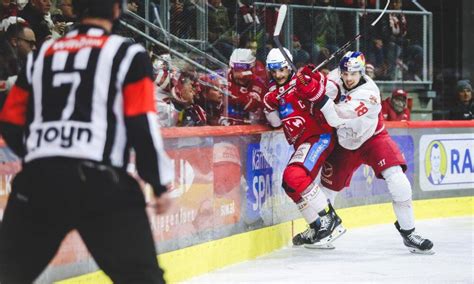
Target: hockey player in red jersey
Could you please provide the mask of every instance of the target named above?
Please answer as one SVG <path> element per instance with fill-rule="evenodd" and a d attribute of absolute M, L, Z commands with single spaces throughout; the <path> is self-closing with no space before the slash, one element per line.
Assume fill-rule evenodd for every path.
<path fill-rule="evenodd" d="M 252 72 L 256 59 L 250 49 L 239 49 L 234 50 L 230 58 L 229 66 L 231 67 L 228 76 L 228 88 L 231 95 L 228 98 L 228 112 L 226 116 L 222 117 L 222 124 L 232 125 L 247 124 L 254 122 L 258 123 L 261 118 L 264 119 L 262 114 L 263 104 L 263 97 L 267 91 L 267 88 L 264 82 Z"/>
<path fill-rule="evenodd" d="M 308 229 L 300 235 L 298 245 L 304 244 L 308 247 L 314 247 L 332 242 L 336 238 L 345 232 L 340 219 L 315 181 L 322 165 L 335 146 L 336 140 L 333 129 L 326 121 L 323 114 L 314 106 L 327 101 L 321 101 L 325 96 L 325 78 L 319 73 L 309 75 L 308 68 L 302 70 L 300 74 L 296 74 L 289 68 L 289 64 L 279 49 L 272 49 L 268 55 L 266 64 L 272 79 L 269 92 L 264 96 L 265 114 L 272 127 L 278 127 L 282 125 L 288 143 L 294 146 L 295 151 L 283 173 L 283 187 L 288 196 L 297 204 L 299 210 L 309 225 Z M 287 51 L 287 55 L 291 58 L 291 54 Z M 290 87 L 291 91 L 286 92 Z"/>
<path fill-rule="evenodd" d="M 199 80 L 200 85 L 201 93 L 198 99 L 198 104 L 205 110 L 207 118 L 207 123 L 214 126 L 221 125 L 221 117 L 224 112 L 225 107 L 224 104 L 224 92 L 225 84 L 222 82 L 221 77 L 211 74 L 201 74 Z"/>
<path fill-rule="evenodd" d="M 365 58 L 361 52 L 348 52 L 342 59 L 338 69 L 332 71 L 328 76 L 328 82 L 326 86 L 326 96 L 339 102 L 334 106 L 341 121 L 334 125 L 337 129 L 338 142 L 334 150 L 324 164 L 321 177 L 322 188 L 326 195 L 333 203 L 337 192 L 350 185 L 351 177 L 360 165 L 366 164 L 372 167 L 377 177 L 385 179 L 393 202 L 393 208 L 398 221 L 394 223 L 404 242 L 411 252 L 426 253 L 432 253 L 433 242 L 423 238 L 415 232 L 415 224 L 412 201 L 412 191 L 410 183 L 404 172 L 408 166 L 398 147 L 389 135 L 384 125 L 381 110 L 380 90 L 371 78 L 365 75 Z"/>
<path fill-rule="evenodd" d="M 408 100 L 408 96 L 407 92 L 402 89 L 396 89 L 392 92 L 392 96 L 382 101 L 382 113 L 385 121 L 410 121 L 410 110 L 407 106 Z"/>

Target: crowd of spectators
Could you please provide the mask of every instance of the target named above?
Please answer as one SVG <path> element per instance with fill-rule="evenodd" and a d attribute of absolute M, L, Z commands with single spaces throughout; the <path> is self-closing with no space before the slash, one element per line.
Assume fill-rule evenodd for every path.
<path fill-rule="evenodd" d="M 171 0 L 170 18 L 171 32 L 182 39 L 196 42 L 199 37 L 197 13 L 203 13 L 207 8 L 207 34 L 206 51 L 223 61 L 228 60 L 233 49 L 246 47 L 249 41 L 257 41 L 257 58 L 262 61 L 266 53 L 273 47 L 271 40 L 278 13 L 278 7 L 271 4 L 293 4 L 312 8 L 295 8 L 293 16 L 292 49 L 296 65 L 301 66 L 308 63 L 318 64 L 327 58 L 343 44 L 353 37 L 360 29 L 369 30 L 368 25 L 379 15 L 362 11 L 375 8 L 376 0 L 280 0 L 260 1 L 269 5 L 252 5 L 257 1 L 247 0 L 232 1 L 226 0 L 208 0 L 204 2 L 189 0 Z M 410 17 L 404 14 L 402 0 L 392 0 L 389 9 L 394 12 L 388 13 L 372 32 L 366 33 L 364 38 L 360 43 L 360 50 L 366 54 L 367 60 L 374 68 L 374 76 L 379 80 L 397 81 L 402 80 L 422 81 L 423 51 L 420 42 L 422 38 L 420 17 Z M 341 11 L 334 8 L 357 8 L 360 12 Z M 335 67 L 335 62 L 330 62 L 327 67 L 331 69 Z"/>
<path fill-rule="evenodd" d="M 265 56 L 273 46 L 272 35 L 278 11 L 278 6 L 255 6 L 252 0 L 209 0 L 202 2 L 191 0 L 170 0 L 170 32 L 183 40 L 197 39 L 197 13 L 202 13 L 201 4 L 205 3 L 207 22 L 207 40 L 204 50 L 227 64 L 236 47 L 250 50 L 253 58 L 252 73 L 262 81 L 267 82 L 268 76 L 265 66 Z M 227 70 L 217 70 L 213 75 L 198 73 L 196 69 L 171 57 L 167 51 L 148 46 L 155 71 L 155 82 L 157 86 L 157 103 L 163 126 L 221 125 L 262 123 L 260 108 L 246 114 L 242 119 L 229 119 L 228 111 L 235 100 L 229 90 Z M 0 0 L 0 107 L 3 102 L 29 52 L 39 47 L 45 40 L 59 38 L 72 28 L 76 22 L 71 0 L 10 0 Z M 362 12 L 366 8 L 375 8 L 375 0 L 271 0 L 264 3 L 275 4 L 293 4 L 323 8 L 319 9 L 295 9 L 293 17 L 293 31 L 291 39 L 292 53 L 296 66 L 301 67 L 310 63 L 317 64 L 326 59 L 357 32 L 354 25 L 356 16 L 362 30 L 376 15 Z M 377 80 L 420 80 L 423 57 L 422 49 L 418 41 L 421 37 L 415 20 L 404 15 L 402 8 L 402 0 L 392 0 L 389 13 L 375 29 L 365 35 L 364 40 L 360 41 L 360 50 L 366 54 L 366 74 Z M 383 113 L 386 120 L 410 120 L 411 101 L 404 90 L 396 89 L 384 103 Z M 459 81 L 457 88 L 458 103 L 450 114 L 450 119 L 472 119 L 473 107 L 470 81 Z M 143 1 L 129 0 L 128 10 L 144 15 Z M 139 36 L 119 24 L 115 31 L 135 41 L 140 40 Z M 331 6 L 361 9 L 357 12 L 337 12 Z M 336 67 L 336 60 L 324 67 L 323 74 Z M 154 7 L 160 7 L 160 0 L 151 0 Z M 139 24 L 130 19 L 134 25 L 141 29 Z"/>

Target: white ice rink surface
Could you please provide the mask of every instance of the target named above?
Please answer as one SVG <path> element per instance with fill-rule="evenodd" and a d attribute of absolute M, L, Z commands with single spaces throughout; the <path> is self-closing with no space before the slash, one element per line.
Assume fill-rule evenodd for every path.
<path fill-rule="evenodd" d="M 332 250 L 313 250 L 302 248 L 287 247 L 265 256 L 221 269 L 192 279 L 184 283 L 340 283 L 344 282 L 395 283 L 474 283 L 474 222 L 472 217 L 453 218 L 417 221 L 417 232 L 433 241 L 436 254 L 432 255 L 411 254 L 404 246 L 401 238 L 393 225 L 380 225 L 355 229 L 350 229 L 339 239 L 334 242 L 336 249 Z M 235 244 L 237 249 L 240 244 Z"/>

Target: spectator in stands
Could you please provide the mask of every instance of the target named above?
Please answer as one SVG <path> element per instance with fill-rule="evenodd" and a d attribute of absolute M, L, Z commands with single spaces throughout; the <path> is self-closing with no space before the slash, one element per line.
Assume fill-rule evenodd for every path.
<path fill-rule="evenodd" d="M 195 10 L 195 6 L 190 3 L 189 0 L 171 0 L 170 15 L 170 25 L 171 33 L 181 38 L 185 39 L 193 37 L 195 34 L 193 27 L 196 23 L 190 19 L 196 19 Z"/>
<path fill-rule="evenodd" d="M 265 82 L 267 81 L 267 68 L 265 67 L 265 63 L 264 63 L 259 59 L 258 54 L 258 50 L 259 50 L 258 46 L 258 42 L 256 38 L 252 38 L 246 43 L 248 44 L 244 47 L 249 49 L 252 51 L 252 55 L 256 58 L 255 61 L 255 66 L 253 69 L 253 73 L 256 75 Z"/>
<path fill-rule="evenodd" d="M 18 0 L 16 1 L 17 3 L 18 8 L 20 11 L 24 9 L 24 7 L 28 4 L 30 0 Z"/>
<path fill-rule="evenodd" d="M 315 24 L 316 18 L 317 10 L 311 9 L 294 9 L 293 25 L 294 29 L 294 33 L 298 38 L 300 42 L 302 49 L 308 52 L 310 56 L 313 63 L 315 63 L 319 56 L 320 51 L 320 47 L 315 42 L 316 32 L 319 28 Z M 316 5 L 316 0 L 299 0 L 294 4 L 310 6 L 312 7 Z M 268 55 L 269 50 L 267 50 Z"/>
<path fill-rule="evenodd" d="M 457 101 L 454 107 L 450 112 L 450 120 L 470 120 L 474 119 L 474 104 L 472 96 L 472 86 L 469 80 L 461 80 L 457 82 Z"/>
<path fill-rule="evenodd" d="M 73 23 L 77 21 L 77 18 L 73 11 L 72 2 L 74 0 L 58 0 L 57 5 L 58 10 L 59 9 L 60 13 L 53 16 L 53 20 L 56 24 L 56 22 L 62 22 L 67 24 L 65 25 L 70 25 L 70 23 Z"/>
<path fill-rule="evenodd" d="M 260 25 L 260 20 L 258 16 L 258 12 L 253 5 L 254 0 L 239 0 L 235 1 L 223 0 L 224 5 L 225 5 L 229 12 L 229 18 L 231 25 L 236 27 L 236 31 L 240 34 L 244 34 L 248 32 L 253 30 L 253 28 Z"/>
<path fill-rule="evenodd" d="M 7 92 L 16 80 L 16 76 L 26 61 L 28 53 L 36 49 L 35 33 L 29 28 L 21 24 L 15 24 L 10 26 L 2 39 L 0 39 L 0 86 L 0 98 L 0 109 L 1 109 L 6 98 Z"/>
<path fill-rule="evenodd" d="M 58 0 L 57 4 L 57 8 L 56 14 L 52 15 L 51 18 L 53 22 L 54 26 L 54 30 L 57 34 L 57 36 L 63 36 L 69 31 L 71 26 L 76 22 L 76 15 L 74 15 L 72 4 L 72 0 Z"/>
<path fill-rule="evenodd" d="M 215 47 L 220 54 L 227 60 L 230 56 L 234 47 L 234 39 L 235 35 L 232 30 L 230 24 L 228 12 L 226 7 L 222 5 L 222 0 L 208 0 L 208 38 L 211 45 Z"/>
<path fill-rule="evenodd" d="M 368 62 L 371 62 L 374 68 L 374 75 L 380 79 L 385 79 L 387 75 L 387 63 L 383 40 L 379 38 L 368 40 L 367 45 L 367 49 L 366 58 Z"/>
<path fill-rule="evenodd" d="M 0 0 L 0 20 L 14 16 L 17 16 L 18 10 L 18 6 L 13 2 L 15 1 L 7 0 Z"/>
<path fill-rule="evenodd" d="M 133 1 L 128 1 L 127 6 L 128 10 L 134 12 L 134 13 L 138 13 L 139 7 L 139 5 L 137 1 L 135 0 L 136 1 L 131 0 Z"/>
<path fill-rule="evenodd" d="M 48 22 L 47 17 L 52 5 L 51 0 L 31 0 L 19 14 L 19 16 L 26 20 L 34 32 L 36 36 L 37 42 L 37 47 L 41 45 L 47 38 L 52 32 L 51 24 Z M 49 30 L 49 33 L 45 31 L 46 26 Z"/>
<path fill-rule="evenodd" d="M 410 111 L 407 106 L 408 96 L 407 92 L 402 89 L 396 89 L 392 92 L 392 96 L 386 99 L 382 103 L 382 115 L 386 121 L 410 121 Z"/>
<path fill-rule="evenodd" d="M 332 9 L 327 10 L 318 11 L 315 16 L 315 23 L 314 27 L 316 27 L 315 40 L 317 44 L 320 48 L 320 52 L 317 61 L 321 62 L 326 59 L 339 48 L 339 45 L 343 42 L 345 38 L 342 23 L 337 12 Z M 325 7 L 330 7 L 333 1 L 329 0 L 319 0 L 319 5 Z M 335 63 L 328 63 L 328 68 L 332 70 L 336 67 Z"/>
<path fill-rule="evenodd" d="M 382 18 L 382 22 L 380 24 L 381 29 L 377 35 L 376 40 L 382 40 L 388 69 L 387 74 L 389 80 L 400 80 L 405 79 L 416 80 L 420 80 L 420 74 L 422 66 L 423 49 L 410 38 L 407 19 L 403 13 L 402 8 L 402 0 L 393 0 L 391 3 L 390 9 L 395 10 L 400 12 L 389 13 L 387 17 Z M 405 70 L 406 74 L 402 74 Z"/>
<path fill-rule="evenodd" d="M 376 76 L 375 73 L 375 69 L 373 65 L 369 63 L 367 63 L 366 66 L 366 75 L 370 77 L 371 79 L 375 80 Z"/>
<path fill-rule="evenodd" d="M 258 49 L 258 43 L 257 39 L 253 38 L 251 38 L 247 43 L 245 48 L 249 49 L 251 50 L 254 57 L 256 57 L 254 69 L 253 71 L 256 76 L 260 78 L 265 82 L 267 82 L 268 76 L 267 71 L 265 65 L 259 58 L 257 53 Z"/>
<path fill-rule="evenodd" d="M 297 36 L 293 36 L 293 54 L 294 62 L 297 68 L 303 67 L 304 66 L 309 63 L 310 59 L 310 55 L 306 50 L 302 49 L 302 46 L 298 37 Z"/>
<path fill-rule="evenodd" d="M 5 35 L 6 43 L 13 54 L 13 56 L 17 61 L 13 70 L 17 74 L 26 61 L 27 55 L 32 51 L 36 49 L 36 38 L 33 30 L 29 27 L 23 24 L 14 24 L 9 27 Z"/>

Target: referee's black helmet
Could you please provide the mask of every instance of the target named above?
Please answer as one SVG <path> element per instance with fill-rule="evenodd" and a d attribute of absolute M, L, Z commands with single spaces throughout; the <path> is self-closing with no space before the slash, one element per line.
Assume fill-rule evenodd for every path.
<path fill-rule="evenodd" d="M 127 0 L 73 0 L 73 8 L 75 13 L 79 19 L 88 18 L 101 18 L 110 20 L 114 20 L 114 15 L 113 8 L 116 3 L 120 4 L 122 9 L 127 5 Z"/>

